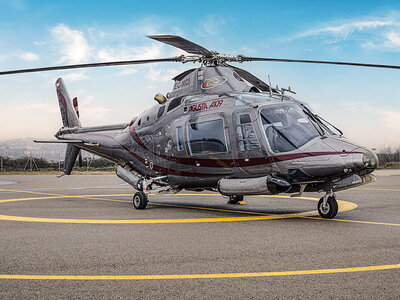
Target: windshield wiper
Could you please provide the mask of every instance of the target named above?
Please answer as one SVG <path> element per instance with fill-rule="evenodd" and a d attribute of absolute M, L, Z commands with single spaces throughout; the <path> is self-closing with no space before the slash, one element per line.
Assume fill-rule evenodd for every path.
<path fill-rule="evenodd" d="M 320 123 L 316 117 L 307 107 L 303 106 L 303 111 L 310 119 L 311 117 L 311 121 L 315 121 L 313 122 L 311 122 L 315 128 L 319 133 L 321 135 L 325 135 L 325 132 Z M 320 130 L 318 130 L 314 123 L 315 122 L 317 124 L 320 129 Z M 321 132 L 319 131 L 321 130 Z"/>
<path fill-rule="evenodd" d="M 341 137 L 343 134 L 343 132 L 332 124 L 324 119 L 318 115 L 315 115 L 318 119 L 324 121 L 325 122 L 331 126 L 340 133 Z M 321 121 L 319 122 L 323 123 Z"/>
<path fill-rule="evenodd" d="M 297 148 L 292 141 L 291 141 L 279 130 L 261 113 L 262 114 L 260 114 L 264 121 L 268 124 L 270 124 L 272 128 L 274 128 L 275 131 L 285 140 L 295 149 L 297 149 Z"/>

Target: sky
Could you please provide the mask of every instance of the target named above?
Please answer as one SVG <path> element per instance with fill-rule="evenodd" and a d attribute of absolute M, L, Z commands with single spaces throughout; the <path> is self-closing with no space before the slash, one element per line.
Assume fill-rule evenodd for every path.
<path fill-rule="evenodd" d="M 117 60 L 171 57 L 185 53 L 179 49 L 145 38 L 151 34 L 176 34 L 212 50 L 228 54 L 280 58 L 343 61 L 400 65 L 400 1 L 284 1 L 169 1 L 48 1 L 0 0 L 0 71 L 4 70 Z M 136 115 L 155 104 L 153 98 L 156 93 L 167 93 L 173 86 L 171 78 L 194 65 L 175 63 L 160 63 L 148 65 L 71 70 L 0 76 L 0 141 L 16 138 L 51 138 L 62 125 L 54 84 L 58 77 L 63 77 L 70 94 L 79 98 L 81 123 L 86 126 L 129 122 Z M 346 137 L 359 144 L 378 149 L 388 146 L 395 148 L 400 147 L 400 70 L 287 63 L 254 62 L 238 65 L 266 81 L 269 75 L 273 85 L 292 88 L 296 93 L 295 97 L 310 104 L 314 111 L 341 129 Z"/>

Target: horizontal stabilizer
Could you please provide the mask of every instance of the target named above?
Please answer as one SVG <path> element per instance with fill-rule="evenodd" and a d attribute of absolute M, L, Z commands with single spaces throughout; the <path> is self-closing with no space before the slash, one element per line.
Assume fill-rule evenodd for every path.
<path fill-rule="evenodd" d="M 123 123 L 121 124 L 105 125 L 97 126 L 85 127 L 81 127 L 76 130 L 76 133 L 97 132 L 95 131 L 105 131 L 122 130 L 129 126 L 129 123 Z"/>
<path fill-rule="evenodd" d="M 64 143 L 68 144 L 73 143 L 84 143 L 83 141 L 79 140 L 32 140 L 36 143 Z"/>

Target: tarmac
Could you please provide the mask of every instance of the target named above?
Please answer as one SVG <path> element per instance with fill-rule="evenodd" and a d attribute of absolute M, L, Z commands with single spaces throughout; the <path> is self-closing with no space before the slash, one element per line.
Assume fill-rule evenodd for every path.
<path fill-rule="evenodd" d="M 132 298 L 136 299 L 173 298 L 207 299 L 212 298 L 305 298 L 400 299 L 400 171 L 377 171 L 375 183 L 337 193 L 339 212 L 334 220 L 321 219 L 316 211 L 317 201 L 323 194 L 305 194 L 300 199 L 283 196 L 246 196 L 247 205 L 227 205 L 227 199 L 215 193 L 183 191 L 175 195 L 149 195 L 150 202 L 145 210 L 134 210 L 132 203 L 133 189 L 114 175 L 79 175 L 57 178 L 53 175 L 27 176 L 0 175 L 0 299 L 28 298 L 65 299 Z"/>

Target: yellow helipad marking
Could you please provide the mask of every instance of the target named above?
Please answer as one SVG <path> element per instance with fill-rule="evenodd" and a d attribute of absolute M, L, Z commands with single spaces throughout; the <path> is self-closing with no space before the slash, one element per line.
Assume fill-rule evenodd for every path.
<path fill-rule="evenodd" d="M 342 268 L 330 269 L 303 270 L 293 271 L 260 272 L 246 273 L 233 273 L 199 274 L 182 274 L 160 275 L 114 275 L 110 276 L 106 275 L 99 275 L 95 276 L 85 275 L 22 275 L 0 274 L 0 279 L 13 279 L 36 280 L 151 280 L 174 279 L 207 279 L 230 278 L 262 277 L 283 276 L 310 275 L 332 274 L 339 273 L 361 272 L 372 271 L 378 271 L 394 269 L 400 269 L 400 264 L 394 264 L 392 265 L 385 265 L 361 267 Z"/>
<path fill-rule="evenodd" d="M 243 217 L 230 217 L 208 218 L 179 219 L 149 219 L 121 220 L 117 220 L 77 219 L 44 218 L 26 217 L 11 216 L 5 215 L 0 215 L 0 220 L 11 221 L 37 222 L 48 223 L 75 223 L 98 224 L 154 224 L 177 223 L 195 223 L 218 222 L 230 222 L 264 220 L 277 219 L 290 218 L 295 216 L 288 215 L 286 216 L 282 215 L 278 216 L 265 216 Z"/>
<path fill-rule="evenodd" d="M 292 218 L 306 216 L 312 216 L 318 214 L 317 210 L 291 214 L 280 214 L 268 215 L 260 213 L 228 210 L 193 206 L 173 205 L 170 206 L 182 207 L 186 208 L 207 210 L 228 212 L 237 213 L 243 213 L 252 214 L 258 216 L 234 217 L 202 218 L 180 219 L 145 219 L 125 220 L 127 219 L 118 220 L 84 219 L 50 218 L 28 217 L 0 215 L 0 220 L 9 221 L 35 222 L 50 223 L 64 223 L 87 224 L 154 224 L 177 223 L 198 223 L 221 222 L 230 222 L 249 221 L 266 220 Z M 10 199 L 0 200 L 0 203 L 34 200 L 48 199 L 71 198 L 92 199 L 106 201 L 112 201 L 125 202 L 127 201 L 112 199 L 103 199 L 98 197 L 130 196 L 130 194 L 90 195 L 69 195 L 50 194 L 55 196 Z M 340 211 L 346 211 L 351 210 L 357 207 L 357 205 L 353 203 L 341 200 L 338 200 Z M 182 194 L 179 196 L 221 196 L 216 194 Z M 299 197 L 296 199 L 300 199 L 318 201 L 318 198 L 303 197 Z M 288 196 L 275 196 L 260 196 L 264 197 L 288 198 L 293 199 Z M 40 194 L 37 192 L 30 192 L 35 193 Z"/>
<path fill-rule="evenodd" d="M 341 222 L 357 223 L 366 224 L 378 225 L 395 226 L 400 226 L 400 224 L 394 223 L 377 222 L 369 221 L 354 220 L 340 219 L 326 219 L 314 217 L 309 216 L 305 216 L 301 218 L 314 219 L 323 220 Z"/>

